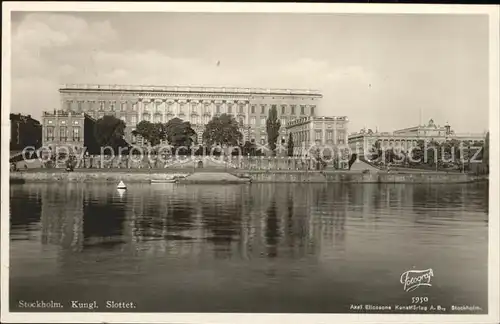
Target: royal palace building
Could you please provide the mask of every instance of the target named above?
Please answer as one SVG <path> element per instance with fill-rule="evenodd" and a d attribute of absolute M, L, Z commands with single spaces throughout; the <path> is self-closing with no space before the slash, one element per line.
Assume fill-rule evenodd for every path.
<path fill-rule="evenodd" d="M 323 95 L 314 90 L 219 87 L 145 86 L 108 85 L 68 84 L 59 89 L 62 110 L 53 112 L 46 112 L 43 117 L 44 135 L 44 145 L 62 144 L 70 138 L 77 140 L 84 138 L 82 123 L 87 118 L 96 120 L 106 115 L 113 115 L 126 123 L 126 140 L 132 144 L 140 142 L 132 133 L 139 121 L 161 122 L 165 123 L 176 117 L 190 122 L 197 135 L 197 139 L 200 144 L 205 125 L 215 116 L 225 113 L 234 116 L 240 125 L 245 141 L 263 144 L 267 143 L 266 132 L 266 119 L 270 108 L 276 107 L 282 125 L 286 125 L 289 121 L 302 117 L 315 116 Z M 286 140 L 286 127 L 281 127 L 281 141 Z"/>

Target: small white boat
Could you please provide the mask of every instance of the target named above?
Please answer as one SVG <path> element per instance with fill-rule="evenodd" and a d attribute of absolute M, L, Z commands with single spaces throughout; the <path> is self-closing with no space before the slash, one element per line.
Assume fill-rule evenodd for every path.
<path fill-rule="evenodd" d="M 151 179 L 151 183 L 174 183 L 178 180 L 174 179 Z"/>
<path fill-rule="evenodd" d="M 120 182 L 117 187 L 117 189 L 126 189 L 126 186 L 123 181 L 120 181 Z"/>

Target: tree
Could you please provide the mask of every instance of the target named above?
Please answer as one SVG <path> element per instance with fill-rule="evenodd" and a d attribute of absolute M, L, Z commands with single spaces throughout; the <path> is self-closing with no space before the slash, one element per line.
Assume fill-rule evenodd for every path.
<path fill-rule="evenodd" d="M 292 133 L 290 133 L 289 136 L 287 146 L 287 155 L 291 157 L 294 153 L 294 146 Z"/>
<path fill-rule="evenodd" d="M 469 163 L 471 158 L 474 153 L 471 154 L 470 145 L 471 147 L 470 141 L 466 140 L 461 143 L 462 147 L 460 153 L 460 162 L 462 165 L 462 170 L 466 172 L 469 168 Z"/>
<path fill-rule="evenodd" d="M 190 148 L 193 143 L 193 139 L 196 135 L 196 132 L 192 128 L 190 122 L 184 121 L 179 118 L 173 118 L 167 122 L 164 126 L 163 130 L 167 140 L 172 147 L 177 148 L 183 146 Z"/>
<path fill-rule="evenodd" d="M 159 145 L 161 141 L 165 139 L 165 133 L 163 125 L 160 123 L 152 123 L 148 121 L 142 121 L 137 124 L 136 129 L 134 132 L 134 135 L 139 135 L 149 142 L 153 146 Z"/>
<path fill-rule="evenodd" d="M 369 149 L 368 152 L 368 161 L 371 162 L 381 162 L 376 160 L 382 157 L 382 146 L 381 148 L 382 141 L 377 139 Z"/>
<path fill-rule="evenodd" d="M 479 161 L 477 160 L 482 160 L 484 156 L 484 143 L 478 141 L 474 141 L 471 148 L 471 159 L 474 155 L 475 157 L 474 162 Z"/>
<path fill-rule="evenodd" d="M 213 117 L 205 127 L 203 135 L 203 139 L 206 144 L 210 146 L 215 145 L 222 145 L 235 146 L 239 144 L 242 140 L 243 136 L 239 129 L 239 125 L 237 121 L 231 115 L 223 114 L 217 118 L 217 116 Z"/>
<path fill-rule="evenodd" d="M 278 120 L 278 115 L 277 110 L 275 105 L 274 104 L 270 110 L 269 109 L 269 114 L 268 118 L 266 122 L 266 127 L 269 147 L 273 153 L 273 156 L 277 155 L 276 154 L 276 143 L 279 136 L 279 132 L 281 125 L 279 118 Z"/>
<path fill-rule="evenodd" d="M 388 163 L 393 163 L 393 162 L 395 155 L 394 149 L 392 146 L 385 151 L 385 161 Z"/>
<path fill-rule="evenodd" d="M 124 137 L 124 131 L 126 126 L 125 122 L 111 115 L 107 115 L 97 120 L 94 126 L 94 136 L 97 143 L 100 147 L 109 146 L 116 150 L 120 146 L 125 144 Z"/>
<path fill-rule="evenodd" d="M 484 143 L 483 153 L 482 160 L 483 164 L 485 167 L 485 172 L 488 173 L 489 171 L 489 132 L 487 132 Z"/>
<path fill-rule="evenodd" d="M 447 141 L 442 145 L 444 153 L 444 157 L 447 161 L 451 160 L 452 163 L 460 165 L 460 157 L 461 159 L 460 150 L 460 141 L 459 141 L 455 139 L 452 139 Z"/>
<path fill-rule="evenodd" d="M 252 143 L 248 141 L 246 141 L 242 148 L 243 155 L 249 155 L 254 156 L 256 153 L 256 148 L 255 144 Z"/>
<path fill-rule="evenodd" d="M 321 155 L 321 152 L 319 148 L 316 148 L 314 151 L 310 152 L 311 157 L 313 157 L 316 163 L 316 170 L 320 170 L 324 169 L 327 165 L 327 163 Z"/>
<path fill-rule="evenodd" d="M 417 165 L 422 164 L 424 161 L 424 156 L 425 144 L 424 140 L 418 140 L 416 146 L 412 147 L 411 153 L 411 157 L 410 164 Z"/>
<path fill-rule="evenodd" d="M 438 166 L 441 161 L 441 144 L 435 140 L 431 139 L 427 146 L 426 150 L 427 156 L 427 161 L 426 161 L 429 166 Z"/>

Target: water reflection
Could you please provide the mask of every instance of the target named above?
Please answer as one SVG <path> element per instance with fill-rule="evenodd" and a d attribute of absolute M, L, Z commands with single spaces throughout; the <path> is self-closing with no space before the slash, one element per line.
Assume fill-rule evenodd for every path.
<path fill-rule="evenodd" d="M 347 214 L 352 222 L 369 221 L 369 226 L 376 228 L 378 222 L 387 209 L 412 215 L 414 224 L 425 225 L 434 224 L 438 218 L 456 219 L 466 218 L 470 206 L 480 206 L 482 210 L 487 210 L 487 199 L 482 186 L 479 191 L 466 186 L 441 188 L 437 186 L 385 186 L 381 188 L 377 185 L 353 186 L 308 186 L 304 185 L 276 187 L 255 185 L 251 187 L 233 186 L 209 187 L 175 186 L 155 187 L 138 185 L 121 194 L 112 186 L 95 186 L 72 184 L 66 186 L 46 185 L 23 185 L 24 197 L 16 196 L 21 187 L 11 189 L 11 228 L 14 232 L 32 227 L 36 223 L 41 223 L 42 244 L 53 244 L 68 248 L 77 245 L 87 248 L 106 245 L 110 248 L 117 244 L 137 244 L 141 242 L 161 240 L 186 241 L 188 245 L 207 241 L 221 251 L 234 252 L 230 246 L 235 242 L 239 245 L 245 241 L 245 255 L 256 248 L 263 254 L 271 258 L 277 257 L 281 248 L 297 256 L 306 251 L 312 252 L 325 242 L 341 249 L 345 243 Z"/>
<path fill-rule="evenodd" d="M 277 214 L 276 199 L 274 195 L 270 205 L 268 208 L 266 215 L 266 232 L 267 256 L 273 258 L 277 256 L 277 247 L 279 239 L 279 222 Z"/>
<path fill-rule="evenodd" d="M 440 277 L 440 287 L 433 290 L 440 298 L 457 293 L 464 298 L 483 298 L 486 290 L 487 244 L 487 184 L 432 186 L 421 185 L 263 185 L 254 184 L 249 186 L 131 185 L 122 193 L 113 185 L 69 184 L 28 184 L 11 186 L 11 244 L 14 248 L 11 256 L 12 278 L 36 277 L 33 267 L 20 267 L 27 258 L 37 263 L 32 254 L 41 253 L 40 258 L 51 263 L 34 287 L 43 287 L 49 273 L 54 275 L 53 286 L 64 279 L 74 284 L 89 283 L 90 278 L 127 286 L 134 292 L 137 286 L 182 291 L 217 283 L 214 273 L 227 284 L 219 290 L 230 291 L 238 289 L 256 293 L 254 303 L 262 298 L 261 311 L 332 310 L 321 301 L 341 298 L 354 302 L 362 296 L 377 296 L 380 289 L 391 289 L 390 299 L 402 294 L 397 280 L 404 269 L 415 267 L 432 267 L 435 273 L 448 274 Z M 288 298 L 292 298 L 294 290 L 310 300 L 318 298 L 317 303 L 290 302 L 296 309 L 285 308 Z M 288 291 L 290 296 L 269 295 L 269 291 Z M 460 266 L 465 271 L 450 274 L 450 269 Z M 367 284 L 359 279 L 367 276 L 375 279 Z M 339 289 L 348 289 L 344 296 L 333 293 Z M 40 288 L 42 297 L 52 290 Z M 179 301 L 175 310 L 186 309 Z M 18 245 L 22 241 L 31 243 L 29 247 Z M 237 304 L 241 295 L 234 295 Z"/>
<path fill-rule="evenodd" d="M 28 188 L 24 191 L 18 186 L 12 186 L 10 189 L 10 215 L 15 215 L 15 217 L 11 217 L 10 221 L 11 227 L 14 229 L 19 227 L 24 228 L 28 228 L 32 225 L 40 222 L 42 201 L 41 192 L 35 187 Z"/>
<path fill-rule="evenodd" d="M 84 217 L 83 226 L 83 234 L 85 246 L 95 245 L 101 247 L 112 248 L 118 244 L 124 243 L 123 236 L 125 216 L 125 206 L 119 202 L 116 201 L 110 193 L 109 193 L 99 199 L 95 199 L 95 197 L 85 197 L 83 203 L 83 213 Z"/>

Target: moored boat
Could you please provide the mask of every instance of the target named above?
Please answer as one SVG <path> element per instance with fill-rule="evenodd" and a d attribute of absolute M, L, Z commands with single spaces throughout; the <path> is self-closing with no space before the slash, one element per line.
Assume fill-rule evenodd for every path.
<path fill-rule="evenodd" d="M 178 181 L 175 179 L 151 179 L 151 183 L 174 183 Z"/>

